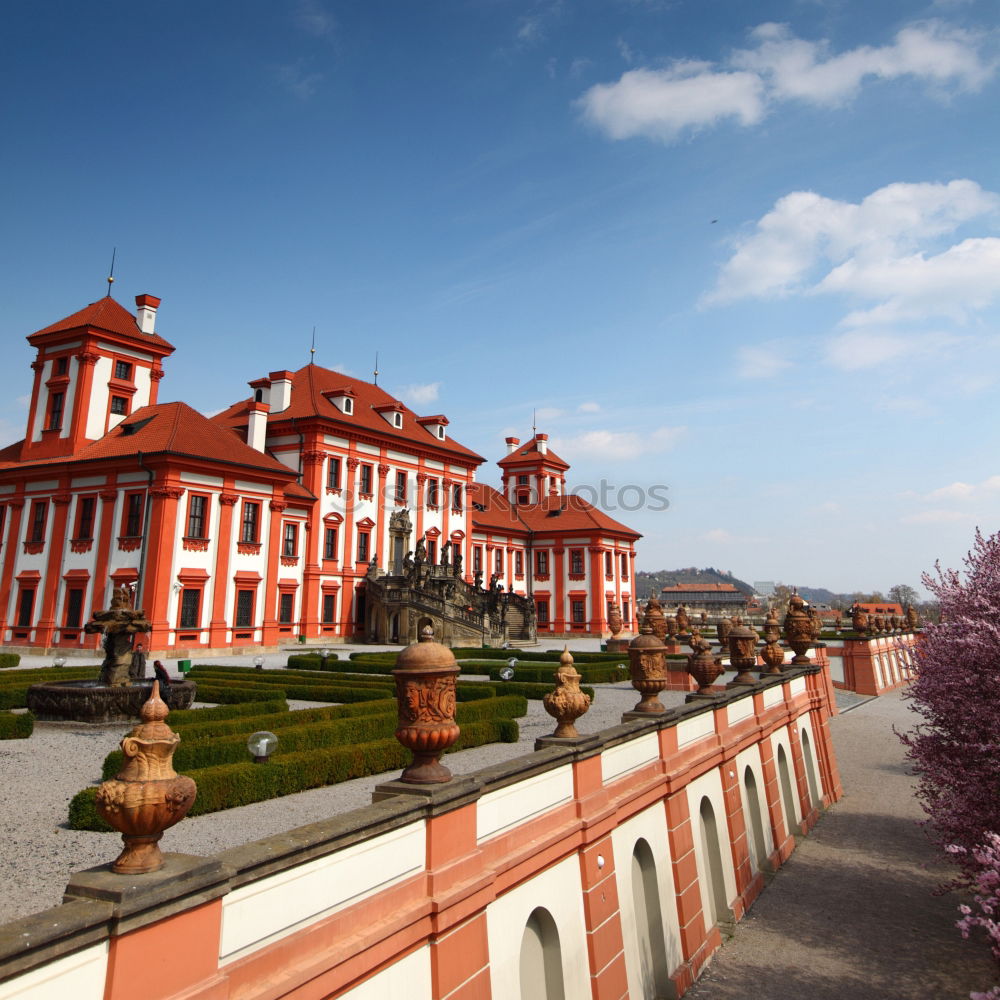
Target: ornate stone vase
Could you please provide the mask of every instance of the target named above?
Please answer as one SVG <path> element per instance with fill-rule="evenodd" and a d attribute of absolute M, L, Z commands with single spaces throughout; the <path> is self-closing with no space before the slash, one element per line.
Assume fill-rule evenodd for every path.
<path fill-rule="evenodd" d="M 400 780 L 407 783 L 422 784 L 442 783 L 451 780 L 451 771 L 440 763 L 440 757 L 458 738 L 460 730 L 455 720 L 456 696 L 456 679 L 461 670 L 449 649 L 434 641 L 432 628 L 428 626 L 423 629 L 418 642 L 407 647 L 400 653 L 394 671 L 398 708 L 397 740 L 414 754 L 413 762 L 403 771 Z"/>
<path fill-rule="evenodd" d="M 720 653 L 728 652 L 728 636 L 732 627 L 731 620 L 724 618 L 719 621 L 717 628 L 717 636 L 720 646 Z"/>
<path fill-rule="evenodd" d="M 158 845 L 164 830 L 180 821 L 187 813 L 195 800 L 197 789 L 192 778 L 177 775 L 172 766 L 172 757 L 180 739 L 165 722 L 169 709 L 160 698 L 158 681 L 154 681 L 151 695 L 141 709 L 142 723 L 131 730 L 120 744 L 126 761 L 116 778 L 102 783 L 96 795 L 96 810 L 107 823 L 122 834 L 124 849 L 112 866 L 113 871 L 124 874 L 137 874 L 155 871 L 163 866 L 163 857 Z"/>
<path fill-rule="evenodd" d="M 906 609 L 906 621 L 908 629 L 913 630 L 919 627 L 919 616 L 916 610 L 912 605 L 908 605 Z"/>
<path fill-rule="evenodd" d="M 672 640 L 678 635 L 678 628 L 676 618 L 672 615 L 665 615 L 666 630 L 665 634 L 665 638 Z"/>
<path fill-rule="evenodd" d="M 571 653 L 565 648 L 560 657 L 560 666 L 554 675 L 556 684 L 555 689 L 544 696 L 543 701 L 545 711 L 556 720 L 557 726 L 552 735 L 556 738 L 577 738 L 579 734 L 575 726 L 575 721 L 589 710 L 591 702 L 590 696 L 580 690 L 581 675 L 576 671 Z"/>
<path fill-rule="evenodd" d="M 812 631 L 811 637 L 814 642 L 818 641 L 821 635 L 822 627 L 822 621 L 818 613 L 815 608 L 810 607 L 807 612 L 810 620 Z"/>
<path fill-rule="evenodd" d="M 659 700 L 658 695 L 667 685 L 664 658 L 665 647 L 653 633 L 648 617 L 644 619 L 639 634 L 629 645 L 630 674 L 632 685 L 642 696 L 632 711 L 655 714 L 664 712 L 666 708 Z"/>
<path fill-rule="evenodd" d="M 612 636 L 617 637 L 623 628 L 623 620 L 620 609 L 616 603 L 613 603 L 608 618 L 608 626 Z"/>
<path fill-rule="evenodd" d="M 751 628 L 743 623 L 739 623 L 731 629 L 728 638 L 731 666 L 737 670 L 737 675 L 731 683 L 736 684 L 745 684 L 754 683 L 756 679 L 752 672 L 757 663 L 756 653 L 758 637 L 757 633 Z"/>
<path fill-rule="evenodd" d="M 690 623 L 690 619 L 683 604 L 679 604 L 675 616 L 677 624 L 677 635 L 683 635 L 688 634 Z"/>
<path fill-rule="evenodd" d="M 648 600 L 645 613 L 645 617 L 651 626 L 652 632 L 661 643 L 662 643 L 667 633 L 667 623 L 661 605 L 655 596 L 651 596 Z"/>
<path fill-rule="evenodd" d="M 781 673 L 784 660 L 784 650 L 780 645 L 777 639 L 767 641 L 760 651 L 761 657 L 767 666 L 766 670 L 761 671 L 761 676 L 765 676 L 771 674 Z"/>
<path fill-rule="evenodd" d="M 725 669 L 719 659 L 713 656 L 710 642 L 701 638 L 696 644 L 694 652 L 688 656 L 687 670 L 698 685 L 698 694 L 704 694 L 709 693 L 712 685 Z"/>
<path fill-rule="evenodd" d="M 854 631 L 860 635 L 866 634 L 869 627 L 869 617 L 867 613 L 859 607 L 855 607 L 852 612 L 852 627 Z"/>
<path fill-rule="evenodd" d="M 793 594 L 789 601 L 789 607 L 783 624 L 784 636 L 786 641 L 796 654 L 792 661 L 793 664 L 809 663 L 808 657 L 805 655 L 813 640 L 813 627 L 811 619 L 805 610 L 805 602 L 800 595 Z"/>

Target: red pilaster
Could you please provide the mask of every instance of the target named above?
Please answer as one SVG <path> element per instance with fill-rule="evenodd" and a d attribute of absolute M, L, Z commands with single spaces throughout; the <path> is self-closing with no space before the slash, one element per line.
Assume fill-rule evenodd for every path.
<path fill-rule="evenodd" d="M 0 641 L 4 638 L 10 606 L 11 594 L 19 540 L 24 499 L 20 494 L 4 501 L 9 510 L 6 545 L 3 555 L 2 579 L 0 577 Z"/>
<path fill-rule="evenodd" d="M 219 495 L 220 511 L 216 549 L 216 557 L 213 584 L 213 601 L 212 616 L 209 628 L 209 643 L 213 646 L 222 646 L 228 644 L 226 597 L 228 588 L 230 562 L 233 545 L 233 509 L 239 498 L 235 493 L 224 492 Z"/>
<path fill-rule="evenodd" d="M 149 649 L 166 648 L 170 627 L 168 616 L 169 600 L 173 589 L 171 577 L 178 511 L 178 501 L 184 494 L 183 488 L 165 482 L 152 487 L 150 491 L 152 498 L 149 523 L 146 527 L 147 537 L 146 560 L 144 571 L 144 579 L 141 583 L 142 603 L 148 604 L 149 595 L 154 595 L 152 605 L 145 608 L 152 625 L 149 641 Z"/>
<path fill-rule="evenodd" d="M 278 595 L 276 583 L 279 577 L 279 560 L 281 541 L 281 515 L 288 505 L 284 501 L 274 500 L 269 502 L 270 518 L 268 540 L 267 567 L 265 578 L 265 605 L 263 614 L 262 645 L 275 645 L 278 639 L 278 628 L 277 615 Z"/>
<path fill-rule="evenodd" d="M 590 632 L 600 635 L 606 630 L 606 607 L 603 558 L 605 550 L 599 546 L 591 546 L 587 549 L 590 555 L 589 582 L 591 593 L 591 619 L 589 627 Z"/>
<path fill-rule="evenodd" d="M 323 525 L 320 519 L 321 509 L 320 504 L 314 504 L 309 511 L 302 542 L 303 565 L 302 588 L 300 611 L 300 632 L 308 637 L 320 636 L 320 609 L 321 547 L 323 543 Z M 326 453 L 316 446 L 319 442 L 313 442 L 314 446 L 303 453 L 303 485 L 317 497 L 323 496 L 322 474 Z"/>
<path fill-rule="evenodd" d="M 71 496 L 67 493 L 60 493 L 52 497 L 54 512 L 50 529 L 48 555 L 44 578 L 40 587 L 43 597 L 39 617 L 35 633 L 35 643 L 40 646 L 47 646 L 51 645 L 55 628 L 55 611 L 57 596 L 61 586 L 60 566 L 63 552 L 67 542 L 66 524 Z"/>
<path fill-rule="evenodd" d="M 565 632 L 567 624 L 566 593 L 565 584 L 565 549 L 561 547 L 551 549 L 553 566 L 551 567 L 554 579 L 554 607 L 550 609 L 550 617 L 553 621 L 553 627 L 556 632 Z"/>

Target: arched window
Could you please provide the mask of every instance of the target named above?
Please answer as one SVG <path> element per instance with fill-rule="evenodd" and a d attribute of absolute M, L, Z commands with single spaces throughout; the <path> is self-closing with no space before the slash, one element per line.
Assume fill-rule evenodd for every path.
<path fill-rule="evenodd" d="M 750 854 L 752 866 L 755 871 L 760 871 L 768 867 L 768 852 L 764 829 L 759 796 L 755 777 L 752 767 L 746 766 L 744 773 L 744 788 L 749 822 L 748 831 L 752 840 Z"/>
<path fill-rule="evenodd" d="M 539 907 L 534 910 L 529 917 L 523 933 L 520 952 L 520 980 L 521 1000 L 565 1000 L 561 953 L 558 930 L 552 916 L 546 909 Z"/>
<path fill-rule="evenodd" d="M 777 758 L 780 788 L 788 832 L 795 835 L 798 820 L 795 805 L 795 800 L 788 762 L 783 746 L 779 745 L 777 751 Z"/>
<path fill-rule="evenodd" d="M 720 843 L 714 810 L 709 799 L 706 795 L 700 802 L 700 828 L 702 852 L 706 870 L 702 874 L 707 880 L 708 896 L 711 908 L 710 921 L 714 925 L 722 921 L 727 922 L 732 918 L 726 897 L 726 892 Z"/>
<path fill-rule="evenodd" d="M 804 765 L 806 772 L 811 804 L 815 807 L 821 806 L 821 796 L 818 789 L 815 774 L 815 763 L 808 731 L 803 728 L 801 732 Z"/>
<path fill-rule="evenodd" d="M 631 868 L 632 894 L 635 924 L 638 938 L 640 980 L 643 1000 L 652 1000 L 670 995 L 673 983 L 670 979 L 665 944 L 665 935 L 657 881 L 655 860 L 649 844 L 645 839 L 639 839 L 634 846 Z"/>

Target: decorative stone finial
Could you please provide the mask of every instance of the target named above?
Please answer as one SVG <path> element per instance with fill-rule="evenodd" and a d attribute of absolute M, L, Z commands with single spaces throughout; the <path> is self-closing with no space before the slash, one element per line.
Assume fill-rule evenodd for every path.
<path fill-rule="evenodd" d="M 688 634 L 690 622 L 689 616 L 683 603 L 678 605 L 675 616 L 677 624 L 678 635 L 683 636 Z"/>
<path fill-rule="evenodd" d="M 632 711 L 646 713 L 660 713 L 667 710 L 658 698 L 659 693 L 667 686 L 664 657 L 666 648 L 654 634 L 648 616 L 643 621 L 640 630 L 640 635 L 630 642 L 628 651 L 630 663 L 631 684 L 642 696 Z"/>
<path fill-rule="evenodd" d="M 189 777 L 177 775 L 172 766 L 172 757 L 180 739 L 165 722 L 169 709 L 159 696 L 159 681 L 154 681 L 151 695 L 141 708 L 142 723 L 132 729 L 120 744 L 126 761 L 115 779 L 103 782 L 97 792 L 96 809 L 103 819 L 122 834 L 124 849 L 112 866 L 113 871 L 124 874 L 138 874 L 159 870 L 164 862 L 158 843 L 165 829 L 177 823 L 187 814 L 197 795 L 196 783 Z"/>
<path fill-rule="evenodd" d="M 720 646 L 720 653 L 725 653 L 728 649 L 728 636 L 733 624 L 726 618 L 722 618 L 717 625 L 717 636 Z"/>
<path fill-rule="evenodd" d="M 865 610 L 859 604 L 855 604 L 852 608 L 852 627 L 854 631 L 860 635 L 866 634 L 869 627 L 869 617 Z"/>
<path fill-rule="evenodd" d="M 752 628 L 740 622 L 730 630 L 728 638 L 731 666 L 737 671 L 737 675 L 731 683 L 736 684 L 743 684 L 754 683 L 756 679 L 751 672 L 756 665 L 756 651 L 758 635 Z"/>
<path fill-rule="evenodd" d="M 611 633 L 612 637 L 617 637 L 622 630 L 624 625 L 621 611 L 617 602 L 612 602 L 608 618 L 608 626 Z"/>
<path fill-rule="evenodd" d="M 661 605 L 655 595 L 651 595 L 647 603 L 645 613 L 645 618 L 649 623 L 653 633 L 661 643 L 667 634 L 667 625 Z"/>
<path fill-rule="evenodd" d="M 458 738 L 460 730 L 455 720 L 456 696 L 456 678 L 461 671 L 451 651 L 434 640 L 433 628 L 426 626 L 421 632 L 418 642 L 407 647 L 398 655 L 394 671 L 398 709 L 397 740 L 414 754 L 414 760 L 402 773 L 400 780 L 407 783 L 426 784 L 448 782 L 451 778 L 451 771 L 440 763 L 440 757 Z"/>
<path fill-rule="evenodd" d="M 769 669 L 762 671 L 761 677 L 769 674 L 780 673 L 784 660 L 784 651 L 779 643 L 780 635 L 780 627 L 774 607 L 770 607 L 763 631 L 765 641 L 765 645 L 759 653 Z"/>
<path fill-rule="evenodd" d="M 796 655 L 791 662 L 794 664 L 809 663 L 806 653 L 813 641 L 813 627 L 811 619 L 805 610 L 805 602 L 799 594 L 793 594 L 789 601 L 789 605 L 783 626 L 785 639 L 789 646 L 794 650 Z"/>
<path fill-rule="evenodd" d="M 688 656 L 687 670 L 698 685 L 698 694 L 707 694 L 718 677 L 724 672 L 724 668 L 719 658 L 712 655 L 710 643 L 699 636 L 692 644 L 694 652 Z"/>
<path fill-rule="evenodd" d="M 920 625 L 918 611 L 911 605 L 907 605 L 906 612 L 906 621 L 908 629 L 913 630 L 917 629 Z"/>
<path fill-rule="evenodd" d="M 566 646 L 560 657 L 560 665 L 554 676 L 556 684 L 555 690 L 546 694 L 543 699 L 545 710 L 557 721 L 557 727 L 552 735 L 556 738 L 577 738 L 579 735 L 575 727 L 575 721 L 589 710 L 591 698 L 580 690 L 581 675 L 575 669 L 572 655 Z"/>

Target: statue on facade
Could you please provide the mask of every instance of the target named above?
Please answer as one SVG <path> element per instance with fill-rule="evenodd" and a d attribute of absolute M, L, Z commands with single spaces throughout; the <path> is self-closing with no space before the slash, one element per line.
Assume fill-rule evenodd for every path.
<path fill-rule="evenodd" d="M 412 550 L 408 550 L 405 555 L 402 564 L 402 571 L 403 575 L 409 578 L 413 575 L 415 565 L 414 563 Z"/>
<path fill-rule="evenodd" d="M 440 566 L 447 571 L 450 565 L 450 556 L 451 542 L 447 541 L 441 546 L 441 555 Z"/>
<path fill-rule="evenodd" d="M 454 575 L 459 578 L 462 574 L 463 557 L 460 551 L 456 550 L 454 556 Z"/>
<path fill-rule="evenodd" d="M 474 577 L 474 581 L 473 585 L 476 590 L 481 590 L 483 581 L 483 571 L 480 569 L 475 571 Z"/>

